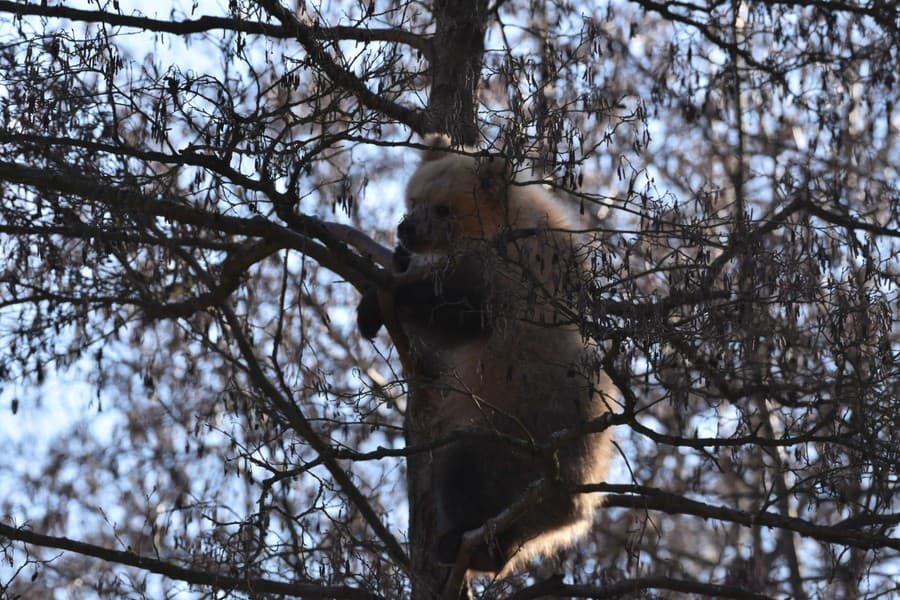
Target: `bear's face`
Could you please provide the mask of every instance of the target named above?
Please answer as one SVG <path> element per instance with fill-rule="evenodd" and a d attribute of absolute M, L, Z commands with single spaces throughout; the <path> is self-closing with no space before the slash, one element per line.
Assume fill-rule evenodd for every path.
<path fill-rule="evenodd" d="M 401 245 L 411 252 L 418 253 L 448 254 L 453 246 L 467 240 L 488 240 L 500 233 L 506 224 L 505 214 L 507 182 L 505 161 L 495 158 L 480 158 L 447 152 L 429 155 L 410 180 L 406 194 L 407 214 L 398 227 L 398 238 Z"/>

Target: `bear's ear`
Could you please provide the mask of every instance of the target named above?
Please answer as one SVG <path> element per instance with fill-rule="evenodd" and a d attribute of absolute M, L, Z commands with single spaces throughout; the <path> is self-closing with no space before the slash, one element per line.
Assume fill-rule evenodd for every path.
<path fill-rule="evenodd" d="M 423 162 L 433 161 L 446 156 L 445 150 L 451 147 L 451 141 L 450 137 L 444 134 L 433 133 L 425 136 L 423 140 L 423 144 L 428 147 L 422 153 Z"/>
<path fill-rule="evenodd" d="M 512 177 L 512 170 L 510 164 L 504 156 L 497 154 L 489 154 L 485 153 L 477 158 L 477 172 L 482 188 L 492 194 L 498 194 L 505 190 Z"/>

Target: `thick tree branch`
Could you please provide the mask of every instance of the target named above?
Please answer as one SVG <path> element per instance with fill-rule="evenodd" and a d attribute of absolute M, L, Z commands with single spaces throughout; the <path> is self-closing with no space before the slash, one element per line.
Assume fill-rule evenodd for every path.
<path fill-rule="evenodd" d="M 433 54 L 431 71 L 432 81 L 428 107 L 429 130 L 449 134 L 455 142 L 474 146 L 478 137 L 476 91 L 482 79 L 481 74 L 484 50 L 484 39 L 488 23 L 487 0 L 436 0 L 433 8 L 435 27 L 434 47 L 441 49 Z"/>
<path fill-rule="evenodd" d="M 599 599 L 613 599 L 636 593 L 642 590 L 666 590 L 713 598 L 729 598 L 739 600 L 775 600 L 771 596 L 755 593 L 736 586 L 721 585 L 664 577 L 647 577 L 623 580 L 606 586 L 600 586 L 565 584 L 561 576 L 557 575 L 521 590 L 508 597 L 507 600 L 529 600 L 548 597 L 565 597 Z"/>
<path fill-rule="evenodd" d="M 155 32 L 188 35 L 216 30 L 221 30 L 262 35 L 271 38 L 293 38 L 295 34 L 289 27 L 249 21 L 239 18 L 207 16 L 177 21 L 160 20 L 142 16 L 126 15 L 102 11 L 92 11 L 72 8 L 60 5 L 48 6 L 41 4 L 20 3 L 0 0 L 0 11 L 19 16 L 29 15 L 64 19 L 89 23 L 101 23 Z M 307 28 L 314 38 L 324 40 L 346 40 L 368 42 L 393 42 L 405 44 L 422 52 L 427 57 L 431 55 L 429 39 L 398 28 L 383 28 L 371 29 L 359 27 L 343 26 L 327 27 L 311 26 Z"/>
<path fill-rule="evenodd" d="M 831 0 L 760 0 L 761 4 L 772 6 L 805 7 L 817 8 L 830 13 L 843 12 L 855 15 L 869 17 L 887 31 L 896 34 L 900 31 L 900 17 L 896 3 L 890 2 L 867 2 Z M 707 9 L 698 7 L 699 11 Z"/>
<path fill-rule="evenodd" d="M 793 531 L 803 536 L 824 542 L 868 550 L 883 548 L 900 550 L 900 539 L 857 529 L 849 529 L 841 525 L 831 526 L 817 525 L 801 519 L 768 512 L 751 513 L 723 506 L 716 506 L 688 499 L 680 495 L 645 486 L 600 483 L 576 487 L 578 491 L 584 493 L 606 492 L 606 506 L 615 506 L 643 510 L 656 510 L 670 514 L 685 514 L 718 521 L 735 523 L 748 527 L 769 527 Z M 900 515 L 893 515 L 893 525 L 900 524 Z"/>
<path fill-rule="evenodd" d="M 900 228 L 894 228 L 870 223 L 854 217 L 848 213 L 844 214 L 840 214 L 826 209 L 819 205 L 809 201 L 804 204 L 804 208 L 812 215 L 834 225 L 839 225 L 848 229 L 866 231 L 879 235 L 889 237 L 900 238 Z M 900 198 L 894 200 L 897 202 Z"/>
<path fill-rule="evenodd" d="M 207 569 L 198 570 L 182 567 L 172 563 L 138 554 L 134 552 L 114 550 L 77 541 L 62 537 L 56 537 L 40 534 L 0 522 L 0 537 L 44 547 L 59 549 L 97 558 L 108 562 L 137 568 L 162 575 L 167 578 L 210 587 L 217 590 L 232 590 L 246 592 L 253 594 L 275 594 L 314 599 L 373 600 L 379 597 L 364 590 L 345 586 L 328 586 L 300 583 L 288 583 L 264 579 L 251 579 L 211 572 Z"/>
<path fill-rule="evenodd" d="M 145 215 L 162 217 L 207 230 L 214 230 L 225 234 L 257 237 L 285 248 L 297 250 L 309 256 L 325 267 L 340 275 L 359 288 L 378 282 L 385 282 L 387 275 L 376 269 L 370 260 L 354 253 L 332 236 L 326 224 L 315 218 L 296 215 L 294 224 L 303 229 L 302 234 L 261 217 L 245 218 L 209 212 L 175 200 L 150 198 L 137 190 L 108 184 L 70 173 L 61 173 L 0 160 L 0 180 L 32 187 L 39 191 L 47 190 L 101 201 L 112 207 Z M 312 237 L 324 243 L 319 244 Z"/>
<path fill-rule="evenodd" d="M 370 259 L 385 269 L 390 269 L 392 264 L 393 250 L 380 244 L 359 230 L 343 224 L 329 222 L 325 222 L 325 226 L 335 239 L 345 243 L 355 249 L 364 257 Z"/>
<path fill-rule="evenodd" d="M 267 241 L 262 241 L 242 246 L 231 253 L 221 266 L 221 271 L 217 282 L 211 282 L 212 286 L 209 291 L 182 301 L 155 306 L 147 304 L 143 307 L 148 317 L 156 319 L 163 318 L 185 318 L 199 311 L 222 305 L 241 284 L 247 270 L 254 264 L 268 257 L 282 248 L 278 243 Z"/>

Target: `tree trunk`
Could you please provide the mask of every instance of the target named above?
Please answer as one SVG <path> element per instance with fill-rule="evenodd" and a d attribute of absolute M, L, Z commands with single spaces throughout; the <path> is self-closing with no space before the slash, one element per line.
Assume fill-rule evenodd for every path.
<path fill-rule="evenodd" d="M 430 130 L 448 134 L 455 143 L 474 145 L 478 140 L 476 92 L 481 76 L 487 18 L 487 0 L 436 0 L 433 5 L 435 28 L 431 69 L 432 79 L 428 110 Z M 437 534 L 434 491 L 431 484 L 431 458 L 429 453 L 421 453 L 407 458 L 408 495 L 410 511 L 409 549 L 411 558 L 412 600 L 432 600 L 445 594 L 443 587 L 449 575 L 449 568 L 441 566 L 433 554 Z M 406 442 L 409 447 L 431 441 L 430 431 L 418 424 L 424 422 L 420 415 L 421 407 L 417 399 L 423 397 L 414 369 L 406 368 L 409 381 L 409 401 L 405 426 Z M 468 588 L 460 591 L 460 598 L 468 598 Z"/>
<path fill-rule="evenodd" d="M 481 78 L 481 71 L 485 43 L 484 39 L 487 26 L 487 0 L 435 0 L 433 7 L 435 29 L 431 70 L 432 78 L 428 109 L 430 125 L 434 131 L 449 134 L 455 143 L 476 144 L 478 135 L 476 90 Z"/>
<path fill-rule="evenodd" d="M 410 525 L 409 529 L 411 570 L 412 600 L 431 600 L 442 597 L 444 585 L 449 575 L 450 569 L 441 565 L 433 554 L 437 534 L 434 490 L 431 484 L 431 453 L 419 453 L 407 457 L 408 496 L 410 511 Z M 423 422 L 417 413 L 418 408 L 416 386 L 413 381 L 410 386 L 408 407 L 405 426 L 406 441 L 408 446 L 421 444 L 430 440 L 429 432 L 416 424 Z"/>

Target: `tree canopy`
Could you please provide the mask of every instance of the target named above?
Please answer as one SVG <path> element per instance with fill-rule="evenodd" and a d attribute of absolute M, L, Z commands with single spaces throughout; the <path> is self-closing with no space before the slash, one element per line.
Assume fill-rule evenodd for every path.
<path fill-rule="evenodd" d="M 361 289 L 391 286 L 387 257 L 403 208 L 403 188 L 428 132 L 441 132 L 474 149 L 500 153 L 517 166 L 519 180 L 546 184 L 570 208 L 590 242 L 594 287 L 581 303 L 580 327 L 620 394 L 611 418 L 618 456 L 610 479 L 571 491 L 606 494 L 588 543 L 507 580 L 475 579 L 474 597 L 886 598 L 900 593 L 900 172 L 898 94 L 900 11 L 895 3 L 810 0 L 708 2 L 463 0 L 284 3 L 272 0 L 133 5 L 119 0 L 60 4 L 0 0 L 0 448 L 0 595 L 24 598 L 217 597 L 394 598 L 432 595 L 418 588 L 417 540 L 409 537 L 406 458 L 429 450 L 403 441 L 407 386 L 395 346 L 387 335 L 369 344 L 355 332 L 354 309 Z"/>

